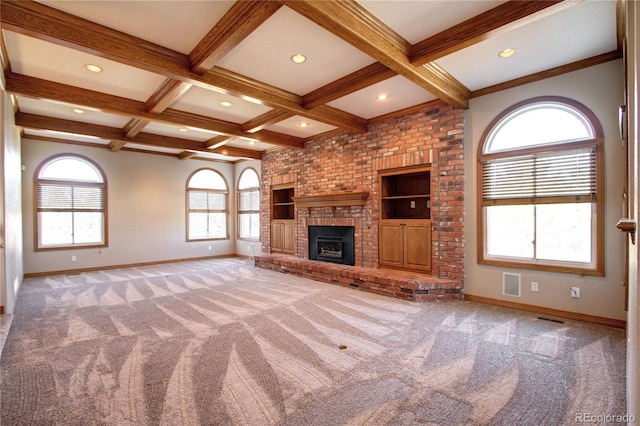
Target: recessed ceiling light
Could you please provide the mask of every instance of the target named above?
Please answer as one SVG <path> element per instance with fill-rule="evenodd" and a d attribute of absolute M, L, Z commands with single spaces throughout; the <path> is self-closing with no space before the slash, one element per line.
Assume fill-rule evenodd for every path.
<path fill-rule="evenodd" d="M 503 50 L 499 53 L 499 56 L 503 58 L 507 58 L 514 55 L 516 53 L 516 49 L 512 48 L 508 48 Z"/>
<path fill-rule="evenodd" d="M 385 94 L 382 94 L 378 95 L 376 99 L 380 101 L 383 101 L 387 99 L 387 95 Z"/>
<path fill-rule="evenodd" d="M 254 140 L 250 140 L 249 143 L 251 145 L 255 145 L 256 142 Z"/>
<path fill-rule="evenodd" d="M 220 105 L 224 107 L 228 107 L 232 106 L 232 103 L 228 101 L 224 101 L 220 102 Z"/>
<path fill-rule="evenodd" d="M 98 73 L 102 72 L 103 69 L 99 66 L 92 64 L 89 64 L 85 65 L 85 67 L 88 71 L 96 73 Z"/>
<path fill-rule="evenodd" d="M 306 56 L 305 56 L 301 54 L 296 54 L 291 57 L 291 59 L 294 63 L 298 64 L 302 64 L 303 63 L 307 60 Z"/>
<path fill-rule="evenodd" d="M 188 132 L 188 129 L 186 128 L 179 128 L 178 131 L 181 132 Z"/>
<path fill-rule="evenodd" d="M 73 108 L 72 111 L 77 114 L 84 114 L 85 112 L 86 111 L 80 108 Z"/>
<path fill-rule="evenodd" d="M 302 122 L 298 123 L 299 128 L 300 127 L 304 127 L 303 128 L 309 127 L 309 123 L 305 122 Z"/>

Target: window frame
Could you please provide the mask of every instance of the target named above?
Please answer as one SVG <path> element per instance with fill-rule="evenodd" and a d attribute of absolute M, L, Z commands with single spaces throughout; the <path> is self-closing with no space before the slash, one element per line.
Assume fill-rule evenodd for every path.
<path fill-rule="evenodd" d="M 237 225 L 236 229 L 237 239 L 245 241 L 260 241 L 260 224 L 261 220 L 260 215 L 260 176 L 256 170 L 252 167 L 246 167 L 240 174 L 238 178 L 237 185 Z M 258 214 L 258 234 L 257 238 L 252 238 L 242 237 L 240 233 L 241 221 L 240 216 L 243 214 Z M 241 204 L 240 202 L 242 193 L 248 193 L 251 192 L 257 192 L 259 201 L 258 210 L 241 210 Z M 240 189 L 240 181 L 245 172 L 252 171 L 258 179 L 258 186 Z"/>
<path fill-rule="evenodd" d="M 491 121 L 482 134 L 477 152 L 476 177 L 477 211 L 477 264 L 496 266 L 595 276 L 605 276 L 604 250 L 604 214 L 605 210 L 604 189 L 604 135 L 599 121 L 591 110 L 579 102 L 569 98 L 554 96 L 541 96 L 519 102 L 504 110 Z M 592 214 L 592 226 L 591 249 L 593 257 L 591 263 L 544 260 L 534 258 L 530 260 L 487 255 L 487 218 L 483 196 L 483 164 L 488 161 L 497 159 L 566 151 L 570 149 L 586 148 L 591 147 L 595 150 L 595 199 L 590 203 L 593 207 Z M 518 110 L 531 106 L 537 103 L 558 103 L 577 111 L 586 118 L 593 131 L 594 139 L 551 143 L 486 153 L 484 151 L 496 126 L 501 125 L 504 119 Z M 536 205 L 532 203 L 516 203 L 523 205 Z M 560 202 L 552 204 L 566 204 Z"/>
<path fill-rule="evenodd" d="M 103 248 L 108 247 L 108 184 L 106 175 L 100 166 L 88 157 L 82 155 L 71 153 L 61 153 L 46 158 L 39 164 L 34 173 L 33 178 L 33 197 L 34 251 L 44 251 L 67 250 L 93 248 Z M 85 187 L 100 188 L 102 193 L 102 242 L 98 243 L 75 243 L 46 246 L 41 246 L 41 225 L 39 217 L 40 210 L 38 201 L 39 189 L 42 184 L 53 184 L 66 185 L 74 187 Z M 103 182 L 89 182 L 78 180 L 54 179 L 48 179 L 40 178 L 40 175 L 45 168 L 53 162 L 64 158 L 68 158 L 83 162 L 94 168 L 101 178 Z M 68 211 L 72 213 L 76 210 L 72 208 Z"/>
<path fill-rule="evenodd" d="M 229 228 L 229 186 L 227 181 L 222 173 L 212 168 L 208 168 L 204 167 L 196 170 L 191 173 L 187 179 L 185 191 L 186 213 L 186 242 L 216 241 L 228 240 L 230 239 Z M 190 207 L 190 192 L 193 191 L 215 194 L 224 194 L 225 198 L 225 210 L 207 210 L 207 213 L 225 213 L 225 237 L 219 237 L 192 238 L 190 235 L 190 214 L 192 209 Z M 206 170 L 211 171 L 219 175 L 224 183 L 227 190 L 221 190 L 205 188 L 190 187 L 190 183 L 193 177 L 198 173 Z"/>

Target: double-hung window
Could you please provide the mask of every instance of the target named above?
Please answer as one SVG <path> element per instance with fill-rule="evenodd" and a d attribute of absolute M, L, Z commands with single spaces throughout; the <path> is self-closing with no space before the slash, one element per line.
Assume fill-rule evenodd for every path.
<path fill-rule="evenodd" d="M 251 168 L 247 168 L 241 174 L 238 183 L 238 237 L 242 239 L 259 240 L 260 229 L 260 204 L 259 181 L 257 172 Z"/>
<path fill-rule="evenodd" d="M 478 250 L 480 263 L 525 268 L 594 275 L 604 275 L 603 249 L 603 140 L 601 128 L 595 116 L 584 106 L 569 99 L 554 97 L 550 98 L 538 98 L 515 105 L 497 117 L 484 134 L 479 153 L 479 215 L 481 227 Z"/>
<path fill-rule="evenodd" d="M 187 240 L 228 239 L 228 234 L 228 186 L 221 174 L 211 169 L 201 169 L 192 174 L 187 183 Z"/>
<path fill-rule="evenodd" d="M 44 161 L 38 168 L 35 175 L 35 218 L 36 250 L 61 249 L 84 247 L 103 247 L 107 245 L 106 194 L 106 182 L 103 173 L 97 165 L 87 158 L 70 154 L 65 154 L 52 157 Z"/>

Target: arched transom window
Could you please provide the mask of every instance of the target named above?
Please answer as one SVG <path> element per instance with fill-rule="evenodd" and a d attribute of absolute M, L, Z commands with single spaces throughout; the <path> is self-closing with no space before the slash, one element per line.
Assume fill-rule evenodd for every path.
<path fill-rule="evenodd" d="M 238 183 L 238 237 L 242 239 L 258 240 L 260 231 L 260 207 L 259 178 L 257 173 L 254 169 L 248 168 L 241 173 Z"/>
<path fill-rule="evenodd" d="M 603 180 L 602 131 L 597 119 L 585 106 L 569 99 L 555 97 L 533 99 L 513 106 L 498 116 L 483 134 L 479 155 L 479 216 L 482 231 L 479 235 L 479 263 L 586 274 L 602 275 L 604 266 L 602 253 L 604 200 L 602 196 Z"/>
<path fill-rule="evenodd" d="M 221 174 L 211 169 L 201 169 L 192 174 L 187 183 L 187 240 L 228 239 L 228 186 Z"/>
<path fill-rule="evenodd" d="M 107 245 L 106 221 L 106 181 L 103 173 L 97 165 L 87 158 L 70 154 L 64 154 L 48 158 L 37 169 L 35 175 L 35 218 L 36 250 L 73 248 L 82 247 L 103 247 Z"/>

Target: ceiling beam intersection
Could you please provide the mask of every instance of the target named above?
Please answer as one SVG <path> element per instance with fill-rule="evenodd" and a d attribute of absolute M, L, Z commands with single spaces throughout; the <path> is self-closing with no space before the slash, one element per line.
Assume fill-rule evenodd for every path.
<path fill-rule="evenodd" d="M 414 66 L 409 60 L 411 45 L 405 40 L 357 3 L 353 1 L 339 1 L 283 0 L 286 5 L 375 59 L 390 69 L 396 72 L 426 90 L 434 94 L 447 103 L 459 108 L 467 108 L 470 91 L 450 75 L 443 79 L 440 73 L 433 73 L 427 68 Z"/>

